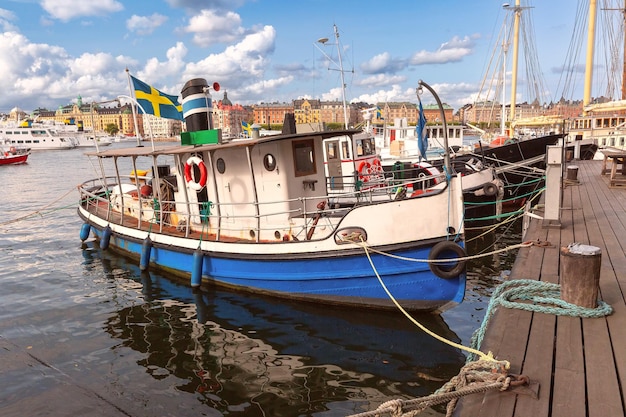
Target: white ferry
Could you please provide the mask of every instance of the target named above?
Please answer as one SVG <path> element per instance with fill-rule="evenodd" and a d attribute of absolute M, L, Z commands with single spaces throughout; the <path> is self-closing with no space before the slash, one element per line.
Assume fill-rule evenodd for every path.
<path fill-rule="evenodd" d="M 76 145 L 70 133 L 62 133 L 50 127 L 42 125 L 38 126 L 33 126 L 27 127 L 17 127 L 19 126 L 8 127 L 4 126 L 0 127 L 0 138 L 1 142 L 8 146 L 14 146 L 17 148 L 29 148 L 32 150 L 58 150 L 75 148 Z"/>

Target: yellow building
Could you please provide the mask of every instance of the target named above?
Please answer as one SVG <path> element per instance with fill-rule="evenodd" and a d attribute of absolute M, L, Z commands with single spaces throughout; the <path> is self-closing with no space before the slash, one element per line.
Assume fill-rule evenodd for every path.
<path fill-rule="evenodd" d="M 110 107 L 88 104 L 83 104 L 82 98 L 78 95 L 77 102 L 66 106 L 60 106 L 57 110 L 38 109 L 34 110 L 32 116 L 37 121 L 42 122 L 46 121 L 50 122 L 66 124 L 75 124 L 87 131 L 94 131 L 98 133 L 104 132 L 107 125 L 112 124 L 116 125 L 120 134 L 130 136 L 136 136 L 132 109 L 129 104 L 121 105 Z M 137 126 L 139 135 L 144 137 L 144 129 L 143 116 L 141 113 L 137 115 Z"/>

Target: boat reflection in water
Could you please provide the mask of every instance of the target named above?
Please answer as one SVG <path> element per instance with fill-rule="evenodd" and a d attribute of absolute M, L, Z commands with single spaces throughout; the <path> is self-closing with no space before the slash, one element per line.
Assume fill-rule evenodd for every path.
<path fill-rule="evenodd" d="M 124 258 L 95 249 L 92 242 L 84 250 L 86 268 L 98 268 L 101 262 L 105 274 L 118 288 L 135 289 L 140 302 L 115 312 L 105 323 L 105 330 L 124 347 L 132 349 L 141 359 L 135 362 L 159 384 L 155 391 L 177 392 L 176 401 L 196 411 L 201 405 L 229 415 L 261 416 L 346 415 L 371 410 L 388 400 L 399 398 L 407 399 L 432 393 L 457 373 L 465 361 L 464 355 L 457 349 L 436 340 L 423 332 L 398 312 L 365 311 L 282 301 L 215 289 L 194 292 L 187 286 L 178 284 L 160 275 L 143 272 Z M 460 341 L 439 315 L 424 314 L 415 317 L 434 332 L 455 342 Z"/>

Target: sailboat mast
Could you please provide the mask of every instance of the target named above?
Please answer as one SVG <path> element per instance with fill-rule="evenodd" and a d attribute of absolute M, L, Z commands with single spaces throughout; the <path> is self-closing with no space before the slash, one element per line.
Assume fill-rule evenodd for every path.
<path fill-rule="evenodd" d="M 626 0 L 625 0 L 624 4 L 624 8 L 622 9 L 623 17 L 623 23 L 624 27 L 623 28 L 624 38 L 623 43 L 624 41 L 623 50 L 623 71 L 622 75 L 621 98 L 622 100 L 626 100 Z"/>
<path fill-rule="evenodd" d="M 500 122 L 501 128 L 501 136 L 505 136 L 506 114 L 506 109 L 505 105 L 506 97 L 506 60 L 508 49 L 508 38 L 507 27 L 506 23 L 507 21 L 505 16 L 503 31 L 502 53 L 503 57 L 502 62 L 502 93 L 501 114 L 501 118 Z M 509 4 L 506 4 L 502 7 L 508 8 Z"/>
<path fill-rule="evenodd" d="M 516 0 L 514 12 L 514 20 L 513 33 L 514 37 L 513 42 L 513 62 L 511 84 L 511 94 L 510 113 L 509 120 L 512 121 L 515 119 L 516 95 L 518 68 L 519 43 L 519 39 L 520 17 L 521 13 L 520 0 Z"/>
<path fill-rule="evenodd" d="M 597 11 L 596 6 L 596 0 L 590 0 L 588 23 L 587 44 L 586 60 L 585 81 L 583 99 L 583 109 L 591 103 L 591 89 L 593 70 L 595 36 L 596 18 Z"/>

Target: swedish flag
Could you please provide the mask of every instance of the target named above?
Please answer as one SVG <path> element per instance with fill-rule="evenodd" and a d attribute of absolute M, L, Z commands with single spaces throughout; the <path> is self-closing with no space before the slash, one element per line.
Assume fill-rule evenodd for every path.
<path fill-rule="evenodd" d="M 382 116 L 382 111 L 380 107 L 378 106 L 377 105 L 376 112 L 376 119 L 379 120 L 384 120 L 384 118 Z"/>
<path fill-rule="evenodd" d="M 182 106 L 178 101 L 178 97 L 166 94 L 136 78 L 131 75 L 130 77 L 132 82 L 136 100 L 147 114 L 151 114 L 157 117 L 173 119 L 179 120 L 183 120 L 182 110 Z"/>
<path fill-rule="evenodd" d="M 252 128 L 250 124 L 244 121 L 241 122 L 242 126 L 242 130 L 246 132 L 247 132 L 248 137 L 251 137 L 252 135 Z"/>

